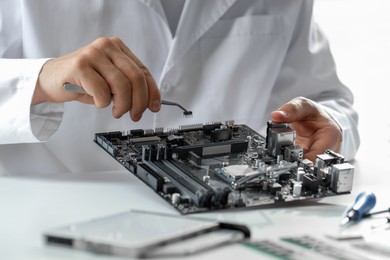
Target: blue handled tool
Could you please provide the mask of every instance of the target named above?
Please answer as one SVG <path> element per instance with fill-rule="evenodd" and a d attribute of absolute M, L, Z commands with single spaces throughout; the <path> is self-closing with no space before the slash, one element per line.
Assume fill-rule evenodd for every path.
<path fill-rule="evenodd" d="M 341 220 L 341 225 L 344 225 L 351 222 L 357 222 L 368 215 L 369 215 L 368 212 L 375 206 L 376 202 L 376 198 L 374 194 L 373 193 L 361 192 L 357 197 L 354 203 L 346 212 L 346 214 L 342 221 Z"/>

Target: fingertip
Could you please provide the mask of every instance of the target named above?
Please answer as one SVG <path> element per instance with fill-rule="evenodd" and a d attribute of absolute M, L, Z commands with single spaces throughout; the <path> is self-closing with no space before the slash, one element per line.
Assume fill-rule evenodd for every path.
<path fill-rule="evenodd" d="M 158 88 L 153 79 L 152 80 L 151 85 L 149 81 L 148 84 L 149 90 L 148 88 L 149 94 L 149 109 L 153 112 L 157 112 L 160 110 L 161 106 L 161 95 Z"/>
<path fill-rule="evenodd" d="M 273 111 L 271 114 L 273 120 L 276 121 L 285 121 L 288 116 L 288 113 L 286 111 L 280 110 L 276 110 L 278 111 Z"/>
<path fill-rule="evenodd" d="M 304 159 L 307 159 L 313 162 L 315 162 L 317 157 L 317 153 L 311 152 L 307 152 L 309 153 L 304 153 Z"/>
<path fill-rule="evenodd" d="M 131 119 L 135 122 L 137 122 L 141 119 L 142 115 L 141 113 L 133 115 L 130 114 Z"/>
<path fill-rule="evenodd" d="M 274 112 L 281 114 L 283 117 L 287 117 L 288 115 L 288 113 L 287 112 L 282 110 L 279 110 Z"/>
<path fill-rule="evenodd" d="M 112 114 L 114 118 L 118 119 L 123 116 L 124 112 L 122 112 L 114 105 L 112 108 Z"/>
<path fill-rule="evenodd" d="M 101 98 L 99 99 L 94 97 L 93 99 L 94 101 L 95 107 L 99 109 L 108 107 L 111 103 L 111 99 L 107 98 Z M 84 95 L 86 95 L 85 93 Z"/>
<path fill-rule="evenodd" d="M 157 100 L 152 101 L 149 106 L 149 109 L 154 112 L 158 112 L 160 110 L 161 106 L 161 101 L 159 99 L 155 99 Z"/>

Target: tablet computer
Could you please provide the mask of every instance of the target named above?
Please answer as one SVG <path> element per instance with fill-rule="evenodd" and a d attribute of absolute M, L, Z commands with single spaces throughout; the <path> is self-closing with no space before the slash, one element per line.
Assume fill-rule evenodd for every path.
<path fill-rule="evenodd" d="M 43 233 L 46 244 L 69 247 L 74 249 L 91 251 L 96 253 L 123 256 L 147 258 L 150 257 L 166 257 L 192 254 L 220 246 L 243 241 L 250 237 L 250 232 L 245 226 L 234 224 L 218 222 L 219 221 L 184 216 L 170 215 L 136 211 L 129 211 L 121 213 L 71 224 L 49 230 Z"/>

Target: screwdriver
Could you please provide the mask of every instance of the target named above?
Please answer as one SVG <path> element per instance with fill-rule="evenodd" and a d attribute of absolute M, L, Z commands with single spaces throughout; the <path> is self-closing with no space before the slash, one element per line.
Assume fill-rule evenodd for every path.
<path fill-rule="evenodd" d="M 341 222 L 341 226 L 351 222 L 357 222 L 361 220 L 363 218 L 369 216 L 368 212 L 374 207 L 376 203 L 376 199 L 375 195 L 371 192 L 370 193 L 366 192 L 361 192 L 357 197 L 354 203 L 346 212 L 345 217 L 344 217 Z"/>

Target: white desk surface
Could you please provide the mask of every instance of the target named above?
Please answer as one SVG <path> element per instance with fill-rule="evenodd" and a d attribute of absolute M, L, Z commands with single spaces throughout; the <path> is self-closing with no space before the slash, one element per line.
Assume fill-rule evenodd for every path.
<path fill-rule="evenodd" d="M 119 259 L 115 257 L 111 257 L 46 245 L 43 240 L 42 233 L 47 229 L 133 209 L 178 214 L 172 207 L 134 176 L 127 172 L 117 172 L 92 173 L 37 176 L 0 176 L 0 259 Z M 302 202 L 292 207 L 282 208 L 247 210 L 232 212 L 225 212 L 221 211 L 197 215 L 246 224 L 251 229 L 252 239 L 256 240 L 305 234 L 314 235 L 321 238 L 328 230 L 337 226 L 345 207 L 352 203 L 359 192 L 371 190 L 375 191 L 378 200 L 376 208 L 380 209 L 388 207 L 389 200 L 387 188 L 390 182 L 389 166 L 385 163 L 388 156 L 387 152 L 379 156 L 372 153 L 358 157 L 354 164 L 356 168 L 354 186 L 352 194 L 327 198 L 311 203 Z M 192 259 L 235 259 L 239 258 L 252 259 L 263 256 L 258 252 L 237 244 L 188 257 Z M 383 162 L 378 161 L 382 155 Z"/>

